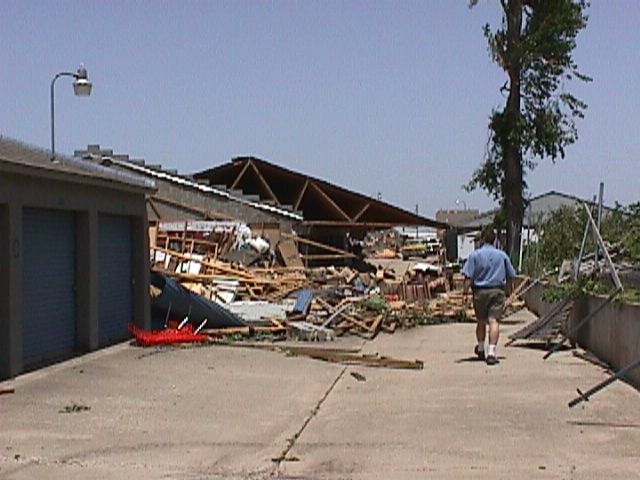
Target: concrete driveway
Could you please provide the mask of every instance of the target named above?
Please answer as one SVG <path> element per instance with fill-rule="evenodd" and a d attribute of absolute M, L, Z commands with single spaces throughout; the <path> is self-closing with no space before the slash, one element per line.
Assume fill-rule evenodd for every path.
<path fill-rule="evenodd" d="M 576 387 L 586 388 L 605 378 L 605 371 L 564 351 L 543 362 L 541 350 L 519 347 L 499 348 L 500 366 L 490 367 L 473 359 L 473 324 L 430 326 L 378 337 L 373 343 L 347 337 L 325 346 L 362 347 L 362 351 L 425 361 L 424 370 L 394 370 L 339 365 L 267 351 L 219 346 L 157 350 L 121 345 L 5 382 L 17 391 L 0 397 L 0 479 L 222 479 L 285 478 L 308 479 L 437 479 L 487 478 L 619 479 L 640 478 L 640 394 L 619 381 L 597 395 L 588 403 L 570 410 L 566 403 L 574 397 Z M 534 318 L 527 311 L 511 317 L 505 333 Z"/>

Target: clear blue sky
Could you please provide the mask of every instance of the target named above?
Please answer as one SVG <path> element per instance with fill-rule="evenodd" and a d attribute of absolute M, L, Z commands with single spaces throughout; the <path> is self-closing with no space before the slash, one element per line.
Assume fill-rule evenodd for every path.
<path fill-rule="evenodd" d="M 487 137 L 487 120 L 491 110 L 503 101 L 497 90 L 505 82 L 502 72 L 489 59 L 481 28 L 486 21 L 496 25 L 500 14 L 497 0 L 483 0 L 470 11 L 465 0 L 392 1 L 29 1 L 3 0 L 0 4 L 0 134 L 44 148 L 50 147 L 49 84 L 56 72 L 75 69 L 84 61 L 95 87 L 91 98 L 74 98 L 71 79 L 63 78 L 56 83 L 56 150 L 69 154 L 91 142 L 190 174 L 224 163 L 236 156 L 252 155 L 374 197 L 380 191 L 385 201 L 432 217 L 439 208 L 455 208 L 457 198 L 471 208 L 489 209 L 494 203 L 482 192 L 468 194 L 461 189 L 482 160 Z M 626 204 L 640 200 L 640 137 L 638 133 L 640 65 L 640 4 L 637 0 L 593 1 L 588 29 L 580 35 L 575 55 L 581 70 L 595 78 L 593 83 L 567 86 L 590 105 L 585 119 L 578 123 L 580 139 L 556 165 L 544 160 L 528 180 L 533 196 L 551 189 L 588 198 L 597 192 L 599 181 L 605 181 L 605 202 Z"/>

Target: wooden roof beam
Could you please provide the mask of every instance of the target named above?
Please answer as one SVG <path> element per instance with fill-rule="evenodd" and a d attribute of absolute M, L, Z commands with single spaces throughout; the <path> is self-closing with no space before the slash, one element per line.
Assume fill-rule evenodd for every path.
<path fill-rule="evenodd" d="M 335 210 L 337 212 L 346 220 L 351 223 L 354 221 L 351 218 L 329 195 L 325 192 L 314 182 L 310 183 L 315 189 Z"/>
<path fill-rule="evenodd" d="M 368 209 L 370 208 L 371 204 L 370 202 L 366 204 L 365 205 L 353 218 L 353 222 L 357 222 Z"/>
<path fill-rule="evenodd" d="M 251 162 L 247 161 L 234 181 L 229 188 L 230 188 L 230 190 L 236 189 L 238 185 L 250 166 Z"/>
<path fill-rule="evenodd" d="M 302 188 L 294 205 L 294 210 L 299 210 L 300 205 L 303 199 L 307 189 L 310 183 L 309 180 L 306 180 Z"/>
<path fill-rule="evenodd" d="M 254 163 L 250 159 L 248 163 L 249 163 L 258 177 L 263 186 L 267 191 L 272 200 L 278 205 L 281 205 L 281 203 L 275 194 L 262 174 Z"/>
<path fill-rule="evenodd" d="M 314 220 L 302 221 L 302 225 L 310 227 L 326 227 L 330 228 L 335 227 L 345 228 L 349 227 L 366 228 L 392 228 L 397 226 L 406 225 L 406 223 L 388 222 L 361 222 L 355 223 L 351 221 L 346 221 Z M 412 226 L 424 226 L 420 224 L 418 225 L 410 225 Z M 423 225 L 428 226 L 430 225 Z"/>

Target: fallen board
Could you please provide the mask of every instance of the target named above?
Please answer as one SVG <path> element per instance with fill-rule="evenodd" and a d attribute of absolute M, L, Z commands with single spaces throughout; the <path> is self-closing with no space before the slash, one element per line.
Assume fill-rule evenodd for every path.
<path fill-rule="evenodd" d="M 286 267 L 304 267 L 304 265 L 301 258 L 296 245 L 293 240 L 282 240 L 278 243 L 277 248 L 282 260 Z"/>

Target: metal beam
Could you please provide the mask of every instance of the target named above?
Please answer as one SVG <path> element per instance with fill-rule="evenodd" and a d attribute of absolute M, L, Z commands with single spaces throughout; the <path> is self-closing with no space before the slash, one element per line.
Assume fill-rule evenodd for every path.
<path fill-rule="evenodd" d="M 561 348 L 564 343 L 570 336 L 574 334 L 588 322 L 607 305 L 612 302 L 615 298 L 621 291 L 621 289 L 617 289 L 600 305 L 595 309 L 589 313 L 586 317 L 577 324 L 566 334 L 562 334 L 562 339 L 550 350 L 543 356 L 544 361 Z"/>
<path fill-rule="evenodd" d="M 640 367 L 640 359 L 626 366 L 600 383 L 583 393 L 580 389 L 576 389 L 579 396 L 567 403 L 570 409 L 583 401 L 589 401 L 589 398 L 612 383 L 616 380 L 622 378 L 627 373 L 639 367 Z"/>
<path fill-rule="evenodd" d="M 588 207 L 584 203 L 583 205 L 588 217 L 589 222 L 591 223 L 592 231 L 598 245 L 602 251 L 604 257 L 609 268 L 609 272 L 615 285 L 618 290 L 622 291 L 623 287 L 614 264 L 610 256 L 602 238 L 597 225 L 594 220 Z"/>

